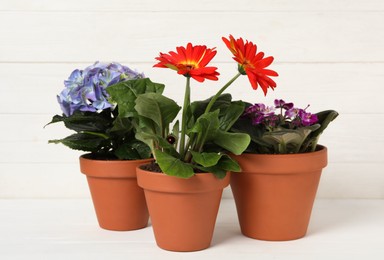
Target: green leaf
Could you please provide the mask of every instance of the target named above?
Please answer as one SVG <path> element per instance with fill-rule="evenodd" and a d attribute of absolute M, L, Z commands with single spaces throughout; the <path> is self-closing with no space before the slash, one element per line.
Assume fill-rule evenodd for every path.
<path fill-rule="evenodd" d="M 114 122 L 113 125 L 113 126 L 110 130 L 110 132 L 113 132 L 118 133 L 122 135 L 125 133 L 129 133 L 133 131 L 133 126 L 130 118 L 117 117 Z"/>
<path fill-rule="evenodd" d="M 228 171 L 232 171 L 237 172 L 241 171 L 239 164 L 234 160 L 232 158 L 225 154 L 219 153 L 204 153 L 192 152 L 194 161 L 200 165 L 196 166 L 196 168 L 198 168 L 204 171 L 213 173 L 218 174 L 226 173 Z"/>
<path fill-rule="evenodd" d="M 161 94 L 163 91 L 165 86 L 163 84 L 157 83 L 152 82 L 149 78 L 143 78 L 145 79 L 140 79 L 124 81 L 110 86 L 106 88 L 107 91 L 112 101 L 117 103 L 119 110 L 119 117 L 130 117 L 135 116 L 136 112 L 134 108 L 136 99 L 140 94 L 149 93 L 157 93 Z"/>
<path fill-rule="evenodd" d="M 315 131 L 313 131 L 310 137 L 312 138 L 316 138 L 318 136 L 322 134 L 322 133 L 334 119 L 338 117 L 339 114 L 336 111 L 332 110 L 326 110 L 328 111 L 324 111 L 317 113 L 318 119 L 318 124 L 320 124 L 320 127 Z"/>
<path fill-rule="evenodd" d="M 215 111 L 204 114 L 200 116 L 197 120 L 195 124 L 189 131 L 195 133 L 200 134 L 204 134 L 205 136 L 205 141 L 209 141 L 213 139 L 216 131 L 219 129 L 219 117 L 218 119 L 219 114 L 219 110 L 215 110 Z"/>
<path fill-rule="evenodd" d="M 182 178 L 189 178 L 193 176 L 194 175 L 194 171 L 192 166 L 191 165 L 184 162 L 179 159 L 159 150 L 155 150 L 155 155 L 156 161 L 159 165 L 161 169 L 165 174 Z"/>
<path fill-rule="evenodd" d="M 220 130 L 219 130 L 214 133 L 214 137 L 213 142 L 218 145 L 236 155 L 239 155 L 243 153 L 250 143 L 250 137 L 248 134 L 240 133 L 233 133 L 227 132 Z"/>
<path fill-rule="evenodd" d="M 141 131 L 136 133 L 136 138 L 141 141 L 145 143 L 151 147 L 155 147 L 158 149 L 162 149 L 162 151 L 166 152 L 172 156 L 175 157 L 179 158 L 179 154 L 176 150 L 174 144 L 173 145 L 167 142 L 167 140 L 161 136 L 147 132 Z"/>
<path fill-rule="evenodd" d="M 227 172 L 226 170 L 222 169 L 221 168 L 216 166 L 208 167 L 204 167 L 199 165 L 195 165 L 195 169 L 196 168 L 202 171 L 207 173 L 211 173 L 215 175 L 217 178 L 222 179 L 226 176 Z"/>
<path fill-rule="evenodd" d="M 223 109 L 222 113 L 223 115 L 219 117 L 220 123 L 220 129 L 224 131 L 228 131 L 234 124 L 243 113 L 245 107 L 245 103 L 241 101 L 233 101 L 235 102 L 231 102 L 229 106 Z"/>
<path fill-rule="evenodd" d="M 79 133 L 77 133 L 69 136 L 63 139 L 55 140 L 50 140 L 49 143 L 52 143 L 57 144 L 61 143 L 70 148 L 76 150 L 95 152 L 99 149 L 101 145 L 105 140 L 104 138 L 94 135 Z"/>
<path fill-rule="evenodd" d="M 55 115 L 49 123 L 44 126 L 45 127 L 51 124 L 64 121 L 64 117 L 59 115 Z"/>
<path fill-rule="evenodd" d="M 109 108 L 101 113 L 91 112 L 82 112 L 78 111 L 70 116 L 57 116 L 59 115 L 54 116 L 52 120 L 49 124 L 59 122 L 63 122 L 67 128 L 73 130 L 77 132 L 87 131 L 98 132 L 105 132 L 112 124 L 113 120 L 111 117 L 111 113 Z"/>
<path fill-rule="evenodd" d="M 140 116 L 142 116 L 151 119 L 161 130 L 165 130 L 174 119 L 177 115 L 180 109 L 180 107 L 173 100 L 166 97 L 160 94 L 154 93 L 147 93 L 141 95 L 137 97 L 135 108 Z"/>
<path fill-rule="evenodd" d="M 208 153 L 200 152 L 202 153 L 191 151 L 193 158 L 194 161 L 204 167 L 209 167 L 214 166 L 218 163 L 222 156 L 222 154 L 218 153 Z"/>
<path fill-rule="evenodd" d="M 223 154 L 221 158 L 218 163 L 214 166 L 208 167 L 198 166 L 194 166 L 197 168 L 205 172 L 210 172 L 214 174 L 217 178 L 221 179 L 225 177 L 228 171 L 233 172 L 239 172 L 242 170 L 237 162 L 227 155 Z"/>
<path fill-rule="evenodd" d="M 316 124 L 311 126 L 294 129 L 286 129 L 282 128 L 278 131 L 268 132 L 263 136 L 263 140 L 268 143 L 275 147 L 275 152 L 280 153 L 295 153 L 299 152 L 302 145 L 311 132 L 314 131 L 320 127 L 320 125 Z"/>
<path fill-rule="evenodd" d="M 233 159 L 229 156 L 227 155 L 223 155 L 219 162 L 218 167 L 219 167 L 227 171 L 236 172 L 240 172 L 241 170 L 241 169 L 238 163 Z"/>
<path fill-rule="evenodd" d="M 191 104 L 191 110 L 195 118 L 199 118 L 205 111 L 206 108 L 211 100 L 212 100 L 213 96 L 203 101 L 196 101 L 192 103 Z M 223 94 L 218 97 L 218 98 L 214 104 L 211 109 L 211 111 L 214 111 L 218 109 L 221 110 L 228 107 L 231 103 L 232 98 L 230 94 Z"/>
<path fill-rule="evenodd" d="M 261 152 L 259 150 L 263 147 L 267 147 L 267 149 L 273 149 L 273 147 L 270 147 L 270 144 L 264 141 L 262 138 L 265 132 L 265 128 L 258 126 L 254 126 L 252 123 L 251 119 L 247 117 L 240 117 L 232 127 L 230 130 L 231 132 L 242 133 L 247 133 L 255 144 L 255 146 L 252 142 L 251 147 L 247 147 L 251 150 L 248 151 L 252 153 L 257 153 Z"/>
<path fill-rule="evenodd" d="M 320 136 L 323 132 L 334 119 L 338 117 L 339 114 L 336 111 L 332 110 L 325 110 L 327 111 L 323 111 L 316 114 L 318 118 L 318 124 L 320 124 L 320 127 L 311 133 L 302 145 L 301 152 L 315 151 Z"/>
<path fill-rule="evenodd" d="M 151 151 L 148 146 L 144 143 L 140 141 L 136 140 L 132 140 L 132 141 L 125 143 L 124 143 L 117 148 L 115 152 L 116 157 L 122 160 L 130 160 L 143 159 L 150 158 L 151 156 Z"/>
<path fill-rule="evenodd" d="M 172 134 L 175 138 L 176 140 L 174 144 L 173 144 L 176 148 L 178 145 L 178 143 L 180 135 L 180 130 L 179 121 L 177 120 L 175 124 L 173 126 L 172 130 Z"/>
<path fill-rule="evenodd" d="M 286 129 L 286 130 L 270 132 L 266 133 L 263 137 L 264 140 L 269 143 L 274 144 L 278 144 L 285 143 L 283 144 L 294 143 L 301 143 L 304 138 L 304 135 L 299 131 Z"/>

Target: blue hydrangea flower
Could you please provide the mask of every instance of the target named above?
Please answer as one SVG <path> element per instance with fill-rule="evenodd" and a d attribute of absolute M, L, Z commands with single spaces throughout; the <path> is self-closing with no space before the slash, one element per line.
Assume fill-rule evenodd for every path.
<path fill-rule="evenodd" d="M 125 66 L 118 63 L 106 63 L 96 62 L 92 65 L 82 70 L 75 69 L 70 75 L 68 79 L 64 81 L 65 87 L 57 97 L 57 99 L 63 112 L 66 116 L 70 116 L 76 111 L 86 111 L 95 112 L 115 106 L 108 101 L 108 93 L 106 92 L 106 88 L 111 85 L 115 84 L 119 82 L 134 79 L 145 78 L 144 74 L 136 72 Z"/>

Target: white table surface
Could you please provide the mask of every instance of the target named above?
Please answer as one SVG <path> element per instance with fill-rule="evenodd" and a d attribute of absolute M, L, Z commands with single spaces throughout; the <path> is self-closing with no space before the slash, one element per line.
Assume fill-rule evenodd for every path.
<path fill-rule="evenodd" d="M 0 260 L 26 259 L 24 260 L 61 259 L 73 260 L 80 259 L 109 259 L 113 260 L 124 259 L 192 259 L 196 260 L 211 259 L 282 259 L 286 260 L 295 259 L 324 259 L 328 260 L 341 259 L 362 259 L 367 260 L 384 259 L 384 200 L 316 200 L 307 236 L 298 240 L 286 242 L 273 242 L 259 241 L 242 236 L 239 229 L 234 203 L 232 199 L 223 199 L 217 221 L 213 240 L 210 248 L 199 252 L 183 253 L 168 252 L 157 247 L 154 240 L 151 226 L 141 230 L 125 232 L 108 231 L 99 228 L 93 209 L 92 202 L 88 199 L 4 200 L 0 201 Z"/>

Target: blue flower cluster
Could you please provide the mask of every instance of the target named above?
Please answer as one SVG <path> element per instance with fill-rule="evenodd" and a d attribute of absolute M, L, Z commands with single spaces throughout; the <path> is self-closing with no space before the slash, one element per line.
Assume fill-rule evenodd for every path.
<path fill-rule="evenodd" d="M 115 84 L 119 82 L 134 79 L 144 78 L 144 74 L 136 72 L 127 67 L 117 63 L 105 63 L 97 62 L 81 71 L 77 69 L 72 72 L 68 79 L 64 81 L 65 88 L 57 97 L 59 103 L 63 112 L 66 116 L 70 116 L 76 111 L 87 111 L 94 112 L 113 107 L 113 105 L 108 100 L 108 93 L 106 92 L 106 88 L 111 85 Z"/>

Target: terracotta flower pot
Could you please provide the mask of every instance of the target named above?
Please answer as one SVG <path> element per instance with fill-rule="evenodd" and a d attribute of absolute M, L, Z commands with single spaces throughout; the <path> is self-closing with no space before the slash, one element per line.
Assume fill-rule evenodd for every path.
<path fill-rule="evenodd" d="M 98 221 L 101 228 L 110 230 L 123 231 L 139 229 L 147 226 L 149 215 L 143 191 L 137 184 L 136 173 L 136 168 L 138 165 L 145 164 L 153 159 L 137 160 L 96 160 L 90 159 L 88 155 L 84 155 L 80 157 L 80 164 L 81 172 L 86 175 Z"/>
<path fill-rule="evenodd" d="M 139 186 L 143 187 L 150 215 L 156 241 L 158 246 L 166 250 L 175 251 L 198 251 L 209 247 L 212 239 L 215 224 L 223 189 L 229 185 L 229 174 L 223 179 L 219 179 L 210 173 L 197 174 L 189 179 L 183 179 L 166 175 L 162 173 L 149 172 L 138 167 L 137 172 Z"/>
<path fill-rule="evenodd" d="M 279 241 L 298 239 L 306 235 L 307 229 L 322 170 L 327 164 L 327 151 L 326 147 L 318 146 L 318 150 L 310 153 L 276 155 L 262 154 L 245 154 L 233 157 L 239 162 L 242 169 L 242 173 L 233 173 L 231 176 L 231 186 L 235 201 L 241 230 L 244 235 L 253 238 L 262 240 Z"/>

